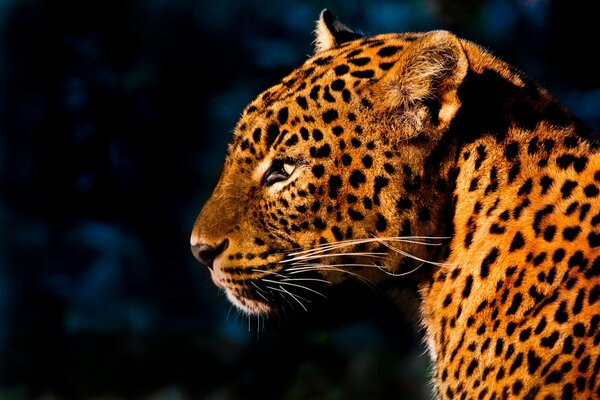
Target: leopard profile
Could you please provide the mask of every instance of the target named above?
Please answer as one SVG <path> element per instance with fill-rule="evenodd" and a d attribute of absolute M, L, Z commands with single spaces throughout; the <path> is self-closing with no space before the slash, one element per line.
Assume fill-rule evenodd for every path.
<path fill-rule="evenodd" d="M 276 85 L 263 92 L 245 108 L 230 142 L 221 179 L 195 222 L 191 237 L 192 252 L 209 270 L 213 280 L 239 308 L 250 314 L 269 315 L 312 294 L 322 282 L 335 284 L 349 277 L 382 283 L 400 277 L 418 286 L 417 308 L 434 369 L 432 379 L 439 399 L 564 398 L 600 399 L 600 158 L 598 137 L 544 89 L 482 47 L 442 30 L 422 33 L 394 33 L 365 37 L 349 29 L 324 9 L 317 23 L 315 54 Z"/>

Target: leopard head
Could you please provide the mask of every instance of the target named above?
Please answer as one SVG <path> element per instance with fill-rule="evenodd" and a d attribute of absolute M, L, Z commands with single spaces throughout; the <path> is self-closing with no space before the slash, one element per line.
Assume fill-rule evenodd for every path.
<path fill-rule="evenodd" d="M 422 34 L 391 34 L 363 37 L 337 21 L 328 11 L 324 9 L 317 23 L 316 53 L 279 83 L 263 92 L 246 107 L 235 129 L 219 182 L 197 218 L 191 236 L 192 253 L 210 270 L 212 279 L 240 309 L 252 314 L 269 314 L 290 303 L 304 307 L 305 297 L 320 293 L 316 285 L 336 283 L 349 276 L 376 281 L 391 275 L 401 275 L 430 262 L 435 264 L 437 248 L 430 239 L 445 234 L 444 209 L 452 200 L 448 190 L 453 172 L 438 160 L 452 155 L 443 136 L 460 106 L 456 90 L 467 74 L 468 62 L 460 40 L 448 32 L 438 31 Z"/>

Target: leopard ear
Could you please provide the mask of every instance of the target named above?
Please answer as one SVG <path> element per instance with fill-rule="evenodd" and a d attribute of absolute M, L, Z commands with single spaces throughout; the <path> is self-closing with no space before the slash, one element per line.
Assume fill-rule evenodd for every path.
<path fill-rule="evenodd" d="M 329 10 L 324 9 L 320 14 L 315 31 L 315 54 L 332 48 L 343 43 L 363 37 L 363 35 L 355 32 L 338 21 Z"/>
<path fill-rule="evenodd" d="M 446 31 L 433 31 L 422 36 L 407 47 L 399 59 L 385 77 L 375 85 L 374 90 L 387 110 L 400 109 L 417 113 L 412 118 L 415 123 L 422 125 L 423 104 L 436 104 L 431 110 L 437 113 L 435 117 L 439 122 L 440 127 L 448 125 L 460 107 L 460 103 L 457 93 L 458 86 L 464 81 L 469 65 L 465 51 L 459 39 L 451 33 Z"/>

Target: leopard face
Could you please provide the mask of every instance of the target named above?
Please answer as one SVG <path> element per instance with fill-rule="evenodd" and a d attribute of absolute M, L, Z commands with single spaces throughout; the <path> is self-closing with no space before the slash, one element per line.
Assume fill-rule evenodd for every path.
<path fill-rule="evenodd" d="M 193 254 L 208 267 L 212 278 L 234 304 L 249 314 L 267 315 L 291 305 L 304 308 L 308 297 L 321 294 L 319 285 L 334 284 L 348 277 L 386 283 L 400 276 L 419 287 L 417 304 L 434 368 L 433 377 L 438 398 L 479 398 L 600 396 L 600 387 L 596 379 L 600 366 L 600 164 L 597 137 L 542 88 L 527 79 L 523 74 L 474 44 L 443 31 L 361 37 L 324 12 L 318 20 L 316 54 L 279 83 L 265 91 L 245 108 L 231 141 L 220 181 L 195 222 L 191 239 Z"/>
<path fill-rule="evenodd" d="M 334 282 L 351 275 L 377 281 L 386 272 L 399 273 L 414 265 L 405 257 L 435 261 L 434 252 L 425 237 L 445 232 L 440 220 L 447 201 L 435 201 L 447 187 L 444 176 L 448 171 L 430 171 L 426 164 L 456 108 L 451 101 L 458 80 L 466 71 L 466 62 L 455 54 L 460 46 L 458 40 L 445 31 L 426 35 L 387 35 L 371 38 L 360 38 L 322 50 L 278 84 L 264 92 L 245 108 L 230 144 L 222 177 L 195 224 L 192 239 L 195 255 L 209 267 L 214 281 L 237 306 L 250 313 L 268 313 L 276 310 L 284 300 L 295 302 L 310 294 L 312 285 L 302 279 L 323 279 Z M 419 61 L 420 48 L 430 52 L 430 80 L 442 68 L 452 68 L 452 74 L 443 74 L 443 88 L 426 88 L 436 82 L 415 83 L 424 72 L 408 65 Z M 446 92 L 448 104 L 429 100 L 425 91 L 438 90 Z M 404 84 L 401 69 L 414 68 Z M 321 23 L 326 31 L 328 22 L 325 13 Z M 425 180 L 433 180 L 432 188 L 425 185 Z M 311 277 L 312 271 L 321 274 L 320 278 Z"/>

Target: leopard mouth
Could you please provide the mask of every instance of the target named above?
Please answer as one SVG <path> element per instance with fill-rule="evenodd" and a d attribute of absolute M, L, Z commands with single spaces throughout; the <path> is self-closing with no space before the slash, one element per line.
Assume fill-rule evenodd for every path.
<path fill-rule="evenodd" d="M 251 291 L 235 289 L 225 289 L 226 296 L 231 303 L 244 312 L 251 315 L 264 315 L 273 313 L 274 308 L 272 304 L 270 304 L 264 300 L 258 300 Z"/>
<path fill-rule="evenodd" d="M 272 264 L 261 267 L 225 267 L 218 273 L 213 273 L 212 278 L 216 285 L 224 290 L 229 301 L 244 312 L 253 315 L 259 315 L 276 314 L 286 309 L 307 311 L 309 303 L 313 300 L 315 295 L 325 297 L 315 284 L 329 283 L 313 271 L 303 271 L 297 274 L 290 274 L 282 264 Z M 236 271 L 235 275 L 231 274 L 232 269 Z"/>
<path fill-rule="evenodd" d="M 403 244 L 426 246 L 440 245 L 447 237 L 418 237 L 414 236 L 409 238 L 397 237 L 354 239 L 323 245 L 303 250 L 273 252 L 265 257 L 264 263 L 254 265 L 246 264 L 226 263 L 225 257 L 217 259 L 211 272 L 214 283 L 225 291 L 228 298 L 233 304 L 246 313 L 258 315 L 276 314 L 283 310 L 308 311 L 309 305 L 318 297 L 326 297 L 323 291 L 324 286 L 335 285 L 349 278 L 358 280 L 370 286 L 374 285 L 388 277 L 400 277 L 410 275 L 426 264 L 437 266 L 443 265 L 436 261 L 431 261 L 412 254 L 403 248 Z M 390 252 L 396 256 L 390 258 Z M 389 266 L 396 266 L 395 270 Z"/>

